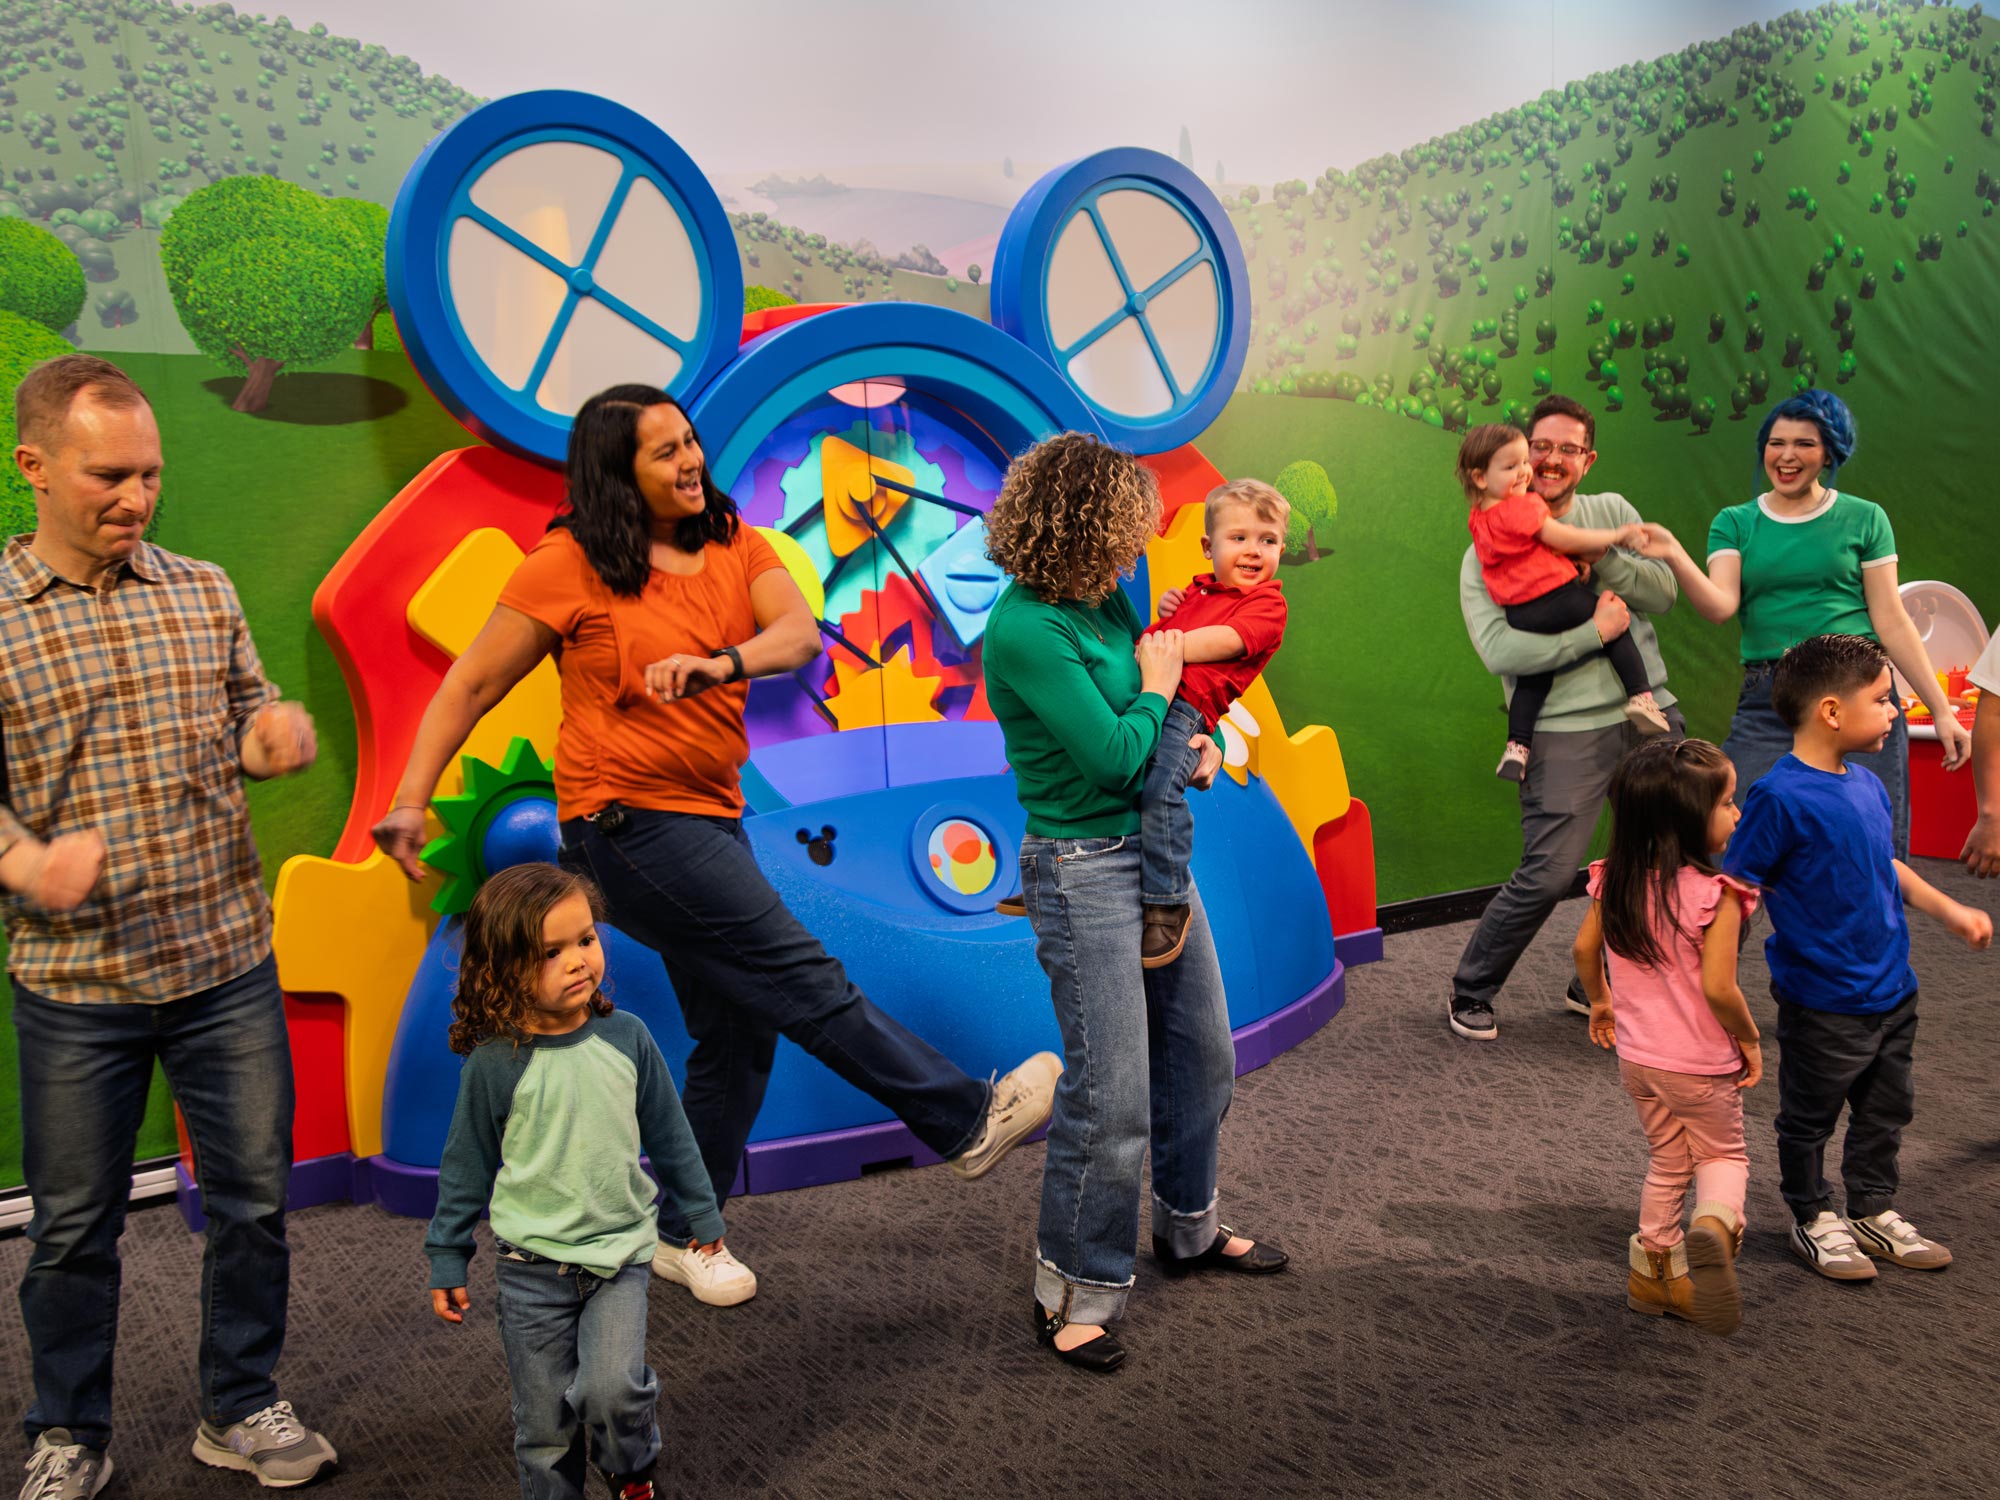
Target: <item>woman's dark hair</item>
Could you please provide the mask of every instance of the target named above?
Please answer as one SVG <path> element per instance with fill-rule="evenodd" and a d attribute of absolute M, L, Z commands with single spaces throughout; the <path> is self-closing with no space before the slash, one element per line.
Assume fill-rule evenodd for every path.
<path fill-rule="evenodd" d="M 1647 967 L 1659 967 L 1668 960 L 1654 932 L 1654 910 L 1663 911 L 1671 928 L 1683 932 L 1677 908 L 1678 872 L 1689 865 L 1706 874 L 1718 873 L 1707 842 L 1711 816 L 1729 784 L 1732 763 L 1716 745 L 1701 739 L 1655 740 L 1645 742 L 1625 756 L 1614 771 L 1609 794 L 1613 822 L 1599 898 L 1605 945 L 1623 959 Z"/>
<path fill-rule="evenodd" d="M 590 396 L 576 415 L 571 429 L 566 464 L 566 508 L 549 525 L 570 529 L 595 572 L 616 595 L 638 596 L 650 577 L 651 514 L 635 480 L 639 419 L 647 408 L 667 404 L 686 417 L 680 405 L 656 387 L 628 383 Z M 734 502 L 714 484 L 704 451 L 701 479 L 705 502 L 702 512 L 677 522 L 673 545 L 692 553 L 711 541 L 727 544 L 734 536 L 740 520 Z"/>
<path fill-rule="evenodd" d="M 463 945 L 447 1043 L 454 1053 L 467 1056 L 481 1043 L 505 1037 L 517 1046 L 529 1037 L 526 1020 L 534 1009 L 536 985 L 543 961 L 544 923 L 550 911 L 571 896 L 584 895 L 596 920 L 604 920 L 602 896 L 591 882 L 549 863 L 527 863 L 502 870 L 482 884 L 464 918 Z M 599 1015 L 611 1013 L 614 1005 L 601 989 L 591 997 L 591 1009 Z"/>
<path fill-rule="evenodd" d="M 1840 467 L 1852 457 L 1859 440 L 1853 416 L 1846 404 L 1836 395 L 1818 388 L 1810 388 L 1778 403 L 1765 416 L 1757 434 L 1758 474 L 1763 474 L 1763 453 L 1775 423 L 1782 419 L 1810 422 L 1818 429 L 1827 460 L 1824 476 L 1830 484 Z"/>

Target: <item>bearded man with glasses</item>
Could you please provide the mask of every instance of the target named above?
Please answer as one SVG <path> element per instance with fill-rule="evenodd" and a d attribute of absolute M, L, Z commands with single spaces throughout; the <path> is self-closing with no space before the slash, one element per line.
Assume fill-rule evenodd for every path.
<path fill-rule="evenodd" d="M 1497 1039 L 1493 1002 L 1515 964 L 1559 901 L 1569 894 L 1601 813 L 1613 769 L 1641 736 L 1624 714 L 1628 694 L 1603 652 L 1604 645 L 1629 630 L 1647 665 L 1649 684 L 1676 738 L 1686 729 L 1669 691 L 1650 616 L 1671 609 L 1678 592 L 1668 566 L 1617 548 L 1589 560 L 1585 581 L 1602 591 L 1592 620 L 1559 635 L 1516 631 L 1488 593 L 1474 549 L 1468 545 L 1461 566 L 1460 599 L 1469 637 L 1488 671 L 1501 677 L 1510 698 L 1518 675 L 1542 672 L 1559 674 L 1535 725 L 1535 747 L 1519 790 L 1524 858 L 1488 907 L 1459 961 L 1448 1006 L 1451 1031 L 1472 1041 Z M 1534 492 L 1546 503 L 1550 516 L 1581 527 L 1617 528 L 1641 521 L 1637 511 L 1618 493 L 1577 494 L 1578 487 L 1596 460 L 1593 414 L 1568 396 L 1548 395 L 1537 404 L 1528 421 Z M 1564 997 L 1568 1009 L 1587 1016 L 1590 1006 L 1574 976 Z"/>

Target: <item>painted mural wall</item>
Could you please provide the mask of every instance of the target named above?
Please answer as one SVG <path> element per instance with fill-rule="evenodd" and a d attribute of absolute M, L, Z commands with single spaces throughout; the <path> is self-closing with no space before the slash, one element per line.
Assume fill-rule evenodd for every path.
<path fill-rule="evenodd" d="M 1333 726 L 1354 792 L 1372 807 L 1381 899 L 1390 901 L 1504 879 L 1519 851 L 1513 790 L 1492 777 L 1503 700 L 1466 641 L 1455 598 L 1466 522 L 1449 470 L 1460 429 L 1517 415 L 1552 388 L 1598 410 L 1600 460 L 1588 488 L 1618 490 L 1698 551 L 1713 512 L 1759 489 L 1752 437 L 1762 409 L 1807 383 L 1837 389 L 1858 413 L 1862 447 L 1841 482 L 1889 509 L 1906 579 L 1943 578 L 2000 615 L 2000 553 L 1982 480 L 1993 366 L 1988 302 L 2000 275 L 1999 25 L 1974 6 L 1715 4 L 1604 8 L 1542 0 L 1511 12 L 1505 32 L 1467 4 L 1243 5 L 1222 26 L 1213 8 L 1043 5 L 829 29 L 811 6 L 774 0 L 663 25 L 655 8 L 617 0 L 565 6 L 319 0 L 293 18 L 131 0 L 8 0 L 0 5 L 0 432 L 21 370 L 75 346 L 121 361 L 153 394 L 168 448 L 159 543 L 221 562 L 236 580 L 270 675 L 317 716 L 323 759 L 306 778 L 250 789 L 266 865 L 333 848 L 356 777 L 353 706 L 307 602 L 354 537 L 425 463 L 470 440 L 422 387 L 385 312 L 381 265 L 387 204 L 425 144 L 486 97 L 551 85 L 607 94 L 660 123 L 723 190 L 751 303 L 923 300 L 985 316 L 994 245 L 1009 208 L 1049 165 L 1111 145 L 1143 145 L 1178 156 L 1221 194 L 1249 261 L 1255 320 L 1242 384 L 1199 446 L 1224 473 L 1271 479 L 1292 498 L 1296 523 L 1283 574 L 1294 624 L 1268 678 L 1287 723 Z M 1694 731 L 1720 738 L 1735 692 L 1736 635 L 1681 610 L 1662 621 L 1663 654 Z M 0 474 L 0 519 L 9 534 L 33 525 L 25 487 Z M 11 1104 L 0 1119 L 0 1181 L 17 1181 Z M 149 1146 L 170 1144 L 170 1120 L 156 1096 Z"/>

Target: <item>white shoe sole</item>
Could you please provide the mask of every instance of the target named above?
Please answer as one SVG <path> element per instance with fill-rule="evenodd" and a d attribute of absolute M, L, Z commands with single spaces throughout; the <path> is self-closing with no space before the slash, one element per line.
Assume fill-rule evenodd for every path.
<path fill-rule="evenodd" d="M 277 1488 L 301 1487 L 319 1479 L 338 1463 L 337 1454 L 329 1447 L 327 1458 L 307 1476 L 289 1479 L 274 1477 L 259 1469 L 253 1461 L 224 1446 L 214 1443 L 198 1430 L 190 1452 L 195 1459 L 211 1467 L 253 1473 L 262 1487 Z"/>
<path fill-rule="evenodd" d="M 1906 1259 L 1898 1246 L 1886 1237 L 1866 1227 L 1862 1221 L 1846 1220 L 1847 1227 L 1862 1252 L 1874 1260 L 1887 1260 L 1904 1268 L 1923 1271 L 1934 1271 L 1946 1269 L 1952 1262 L 1951 1252 L 1943 1246 L 1930 1245 L 1929 1251 L 1941 1255 L 1942 1259 L 1924 1260 Z"/>
<path fill-rule="evenodd" d="M 1787 1234 L 1787 1243 L 1793 1254 L 1823 1278 L 1843 1282 L 1863 1282 L 1875 1279 L 1878 1273 L 1872 1261 L 1864 1256 L 1858 1267 L 1847 1264 L 1838 1264 L 1821 1259 L 1811 1248 L 1801 1242 L 1800 1232 L 1796 1228 Z"/>
<path fill-rule="evenodd" d="M 1455 1013 L 1448 1009 L 1448 1017 L 1450 1028 L 1454 1033 L 1463 1038 L 1476 1041 L 1488 1042 L 1497 1040 L 1497 1020 L 1493 1028 L 1482 1030 L 1470 1028 L 1459 1022 Z"/>
<path fill-rule="evenodd" d="M 747 1285 L 742 1283 L 718 1288 L 695 1284 L 682 1269 L 678 1259 L 666 1260 L 656 1255 L 650 1266 L 655 1278 L 686 1288 L 697 1301 L 711 1307 L 727 1307 L 739 1305 L 755 1297 L 758 1288 L 754 1273 L 748 1276 Z"/>

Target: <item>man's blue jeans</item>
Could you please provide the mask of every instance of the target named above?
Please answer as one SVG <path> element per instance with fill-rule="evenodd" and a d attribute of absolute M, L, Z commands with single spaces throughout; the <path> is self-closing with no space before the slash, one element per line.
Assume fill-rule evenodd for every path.
<path fill-rule="evenodd" d="M 777 1039 L 781 1034 L 896 1114 L 925 1145 L 947 1159 L 968 1149 L 983 1130 L 991 1086 L 970 1077 L 937 1050 L 879 1009 L 849 980 L 843 967 L 790 912 L 759 869 L 739 819 L 626 808 L 623 826 L 608 836 L 586 818 L 564 823 L 562 863 L 594 880 L 606 896 L 611 924 L 661 955 L 692 1041 L 682 1102 L 720 1206 L 727 1198 L 769 1081 Z M 687 1245 L 691 1230 L 667 1201 L 663 1202 L 659 1232 L 668 1243 Z"/>
<path fill-rule="evenodd" d="M 515 1450 L 523 1500 L 583 1500 L 587 1462 L 612 1476 L 644 1475 L 653 1467 L 661 1448 L 657 1419 L 658 1379 L 644 1359 L 650 1270 L 645 1264 L 627 1265 L 608 1278 L 495 1242 L 498 1325 L 509 1370 L 516 1432 Z"/>
<path fill-rule="evenodd" d="M 1144 780 L 1141 799 L 1142 903 L 1150 905 L 1186 905 L 1191 882 L 1189 867 L 1193 851 L 1192 815 L 1185 800 L 1188 785 L 1199 764 L 1201 752 L 1188 744 L 1191 738 L 1208 732 L 1199 710 L 1176 697 L 1165 716 L 1159 740 Z"/>
<path fill-rule="evenodd" d="M 1794 737 L 1773 706 L 1771 694 L 1775 662 L 1746 663 L 1738 702 L 1723 749 L 1735 766 L 1738 779 L 1736 799 L 1741 806 L 1751 786 L 1791 751 Z M 1909 745 L 1907 721 L 1899 708 L 1894 725 L 1881 751 L 1848 756 L 1847 762 L 1864 766 L 1881 779 L 1891 801 L 1895 857 L 1908 859 L 1910 828 L 1909 793 Z"/>
<path fill-rule="evenodd" d="M 1065 1069 L 1056 1092 L 1041 1199 L 1035 1296 L 1042 1306 L 1077 1322 L 1102 1325 L 1120 1317 L 1132 1283 L 1142 1170 L 1150 1143 L 1152 1158 L 1152 1230 L 1179 1255 L 1196 1255 L 1212 1246 L 1218 1230 L 1217 1168 L 1220 1123 L 1233 1094 L 1234 1056 L 1219 965 L 1197 889 L 1188 888 L 1192 914 L 1185 947 L 1176 963 L 1148 971 L 1140 963 L 1140 854 L 1137 837 L 1052 840 L 1029 835 L 1020 846 L 1023 894 L 1063 1040 Z"/>
<path fill-rule="evenodd" d="M 207 991 L 161 1004 L 68 1004 L 47 1000 L 15 983 L 13 1017 L 18 1036 L 24 1172 L 34 1211 L 27 1234 L 34 1245 L 19 1292 L 37 1389 L 24 1423 L 30 1440 L 49 1427 L 67 1428 L 78 1442 L 102 1449 L 111 1436 L 112 1380 L 121 1277 L 118 1242 L 126 1217 L 135 1145 L 156 1058 L 186 1119 L 208 1224 L 202 1263 L 198 1371 L 202 1417 L 222 1427 L 278 1399 L 273 1376 L 285 1338 L 289 1271 L 284 1215 L 291 1156 L 295 1082 L 275 962 L 269 957 L 252 969 Z"/>

